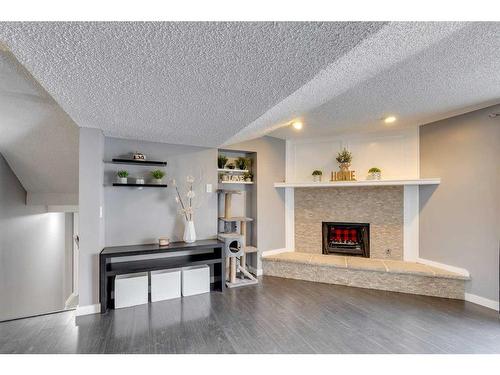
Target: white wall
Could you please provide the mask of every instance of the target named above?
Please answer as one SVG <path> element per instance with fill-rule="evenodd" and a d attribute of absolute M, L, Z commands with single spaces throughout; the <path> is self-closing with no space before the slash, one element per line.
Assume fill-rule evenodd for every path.
<path fill-rule="evenodd" d="M 312 180 L 311 174 L 313 170 L 318 169 L 323 171 L 323 180 L 328 182 L 332 171 L 339 171 L 338 164 L 335 159 L 338 152 L 345 148 L 352 152 L 353 158 L 351 169 L 356 171 L 356 180 L 366 180 L 368 169 L 372 167 L 380 167 L 384 179 L 394 179 L 419 178 L 419 149 L 418 128 L 407 129 L 373 133 L 368 133 L 311 139 L 287 140 L 287 178 L 289 182 L 308 181 Z"/>
<path fill-rule="evenodd" d="M 0 320 L 5 320 L 55 311 L 64 309 L 65 302 L 71 293 L 72 288 L 71 271 L 71 243 L 68 239 L 72 232 L 72 214 L 53 212 L 48 213 L 45 206 L 26 206 L 26 192 L 0 153 Z"/>

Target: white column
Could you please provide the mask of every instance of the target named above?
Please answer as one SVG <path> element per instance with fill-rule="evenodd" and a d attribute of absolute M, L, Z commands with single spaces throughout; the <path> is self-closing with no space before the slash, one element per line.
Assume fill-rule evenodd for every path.
<path fill-rule="evenodd" d="M 404 185 L 404 218 L 403 241 L 403 260 L 414 262 L 419 258 L 419 185 Z"/>

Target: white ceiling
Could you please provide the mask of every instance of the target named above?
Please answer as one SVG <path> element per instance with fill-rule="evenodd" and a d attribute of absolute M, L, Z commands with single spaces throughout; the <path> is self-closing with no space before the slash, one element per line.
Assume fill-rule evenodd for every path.
<path fill-rule="evenodd" d="M 53 194 L 60 193 L 73 195 L 78 192 L 78 128 L 71 119 L 18 62 L 10 52 L 0 49 L 0 150 L 25 189 L 31 194 L 36 193 L 40 195 L 47 193 Z"/>
<path fill-rule="evenodd" d="M 107 23 L 0 23 L 0 38 L 21 62 L 80 127 L 100 128 L 109 136 L 204 146 L 218 146 L 305 84 L 322 69 L 348 52 L 365 38 L 378 31 L 385 24 L 368 22 L 300 23 L 276 23 L 272 22 L 250 23 L 233 22 L 229 23 L 145 23 L 141 22 Z"/>
<path fill-rule="evenodd" d="M 254 136 L 269 132 L 270 122 L 279 127 L 296 116 L 302 119 L 305 125 L 300 133 L 288 125 L 268 134 L 282 138 L 311 138 L 360 131 L 372 131 L 421 125 L 491 105 L 500 102 L 500 23 L 420 24 L 390 24 L 344 56 L 346 64 L 353 64 L 357 61 L 359 66 L 354 75 L 342 69 L 342 60 L 329 66 L 320 83 L 314 79 L 302 88 L 300 104 L 289 97 L 273 109 L 284 107 L 269 119 L 264 120 L 268 113 L 256 122 L 262 130 L 250 127 L 237 136 Z M 389 115 L 396 115 L 399 121 L 388 126 L 381 119 Z M 399 44 L 392 43 L 399 38 Z M 344 84 L 336 84 L 341 80 Z"/>

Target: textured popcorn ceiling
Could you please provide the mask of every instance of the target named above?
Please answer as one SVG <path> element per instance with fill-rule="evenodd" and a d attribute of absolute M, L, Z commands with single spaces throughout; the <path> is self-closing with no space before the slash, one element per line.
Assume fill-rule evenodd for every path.
<path fill-rule="evenodd" d="M 101 128 L 107 136 L 217 147 L 302 86 L 324 68 L 347 53 L 364 39 L 381 29 L 385 24 L 368 22 L 358 23 L 275 23 L 271 22 L 253 23 L 144 23 L 140 22 L 100 23 L 24 23 L 0 24 L 0 38 L 14 54 L 80 127 Z"/>

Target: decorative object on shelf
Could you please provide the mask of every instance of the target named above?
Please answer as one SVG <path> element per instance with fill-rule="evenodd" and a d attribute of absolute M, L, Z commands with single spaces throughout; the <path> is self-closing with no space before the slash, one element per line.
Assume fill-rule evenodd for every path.
<path fill-rule="evenodd" d="M 153 178 L 153 182 L 157 184 L 162 184 L 162 180 L 165 175 L 165 172 L 161 170 L 153 170 L 151 173 L 151 174 Z"/>
<path fill-rule="evenodd" d="M 351 164 L 352 158 L 352 154 L 348 150 L 344 148 L 341 152 L 338 153 L 336 159 L 339 164 L 340 170 L 343 171 L 348 171 Z"/>
<path fill-rule="evenodd" d="M 143 178 L 136 178 L 136 184 L 140 184 L 141 185 L 145 184 L 145 182 Z"/>
<path fill-rule="evenodd" d="M 186 179 L 187 187 L 187 191 L 185 199 L 182 198 L 177 184 L 175 180 L 172 180 L 172 183 L 176 190 L 176 196 L 175 200 L 180 206 L 180 213 L 184 216 L 185 220 L 185 226 L 183 238 L 184 242 L 188 243 L 192 243 L 196 241 L 196 235 L 193 217 L 194 210 L 193 205 L 193 200 L 195 197 L 195 193 L 193 189 L 194 177 L 188 175 Z"/>
<path fill-rule="evenodd" d="M 168 246 L 170 243 L 169 238 L 167 237 L 160 237 L 159 240 L 159 246 Z"/>
<path fill-rule="evenodd" d="M 137 151 L 133 154 L 133 160 L 141 161 L 145 161 L 146 160 L 146 156 L 144 154 Z"/>
<path fill-rule="evenodd" d="M 340 172 L 332 172 L 331 177 L 331 181 L 356 181 L 355 175 L 355 171 L 350 171 L 349 168 L 351 164 L 352 158 L 352 154 L 345 148 L 340 152 L 338 152 L 336 159 L 339 164 Z"/>
<path fill-rule="evenodd" d="M 218 156 L 218 167 L 219 169 L 223 169 L 225 166 L 228 160 L 228 159 L 225 155 L 221 154 L 219 155 Z"/>
<path fill-rule="evenodd" d="M 229 169 L 235 169 L 235 165 L 232 163 L 228 163 L 226 167 Z"/>
<path fill-rule="evenodd" d="M 316 182 L 321 182 L 322 176 L 322 171 L 320 170 L 314 170 L 312 173 L 313 181 Z"/>
<path fill-rule="evenodd" d="M 242 170 L 246 170 L 248 167 L 250 162 L 249 158 L 243 157 L 238 157 L 235 161 L 235 163 L 238 169 Z"/>
<path fill-rule="evenodd" d="M 381 178 L 381 171 L 380 169 L 376 167 L 373 167 L 369 169 L 368 174 L 368 179 L 371 180 L 380 180 Z"/>
<path fill-rule="evenodd" d="M 128 171 L 125 170 L 121 170 L 117 172 L 117 182 L 122 184 L 126 184 L 127 182 L 127 178 L 129 174 Z"/>
<path fill-rule="evenodd" d="M 253 174 L 250 172 L 245 172 L 243 175 L 244 181 L 247 182 L 252 182 L 253 178 Z"/>
<path fill-rule="evenodd" d="M 229 181 L 229 178 L 230 176 L 226 174 L 221 174 L 221 177 L 222 181 Z"/>

